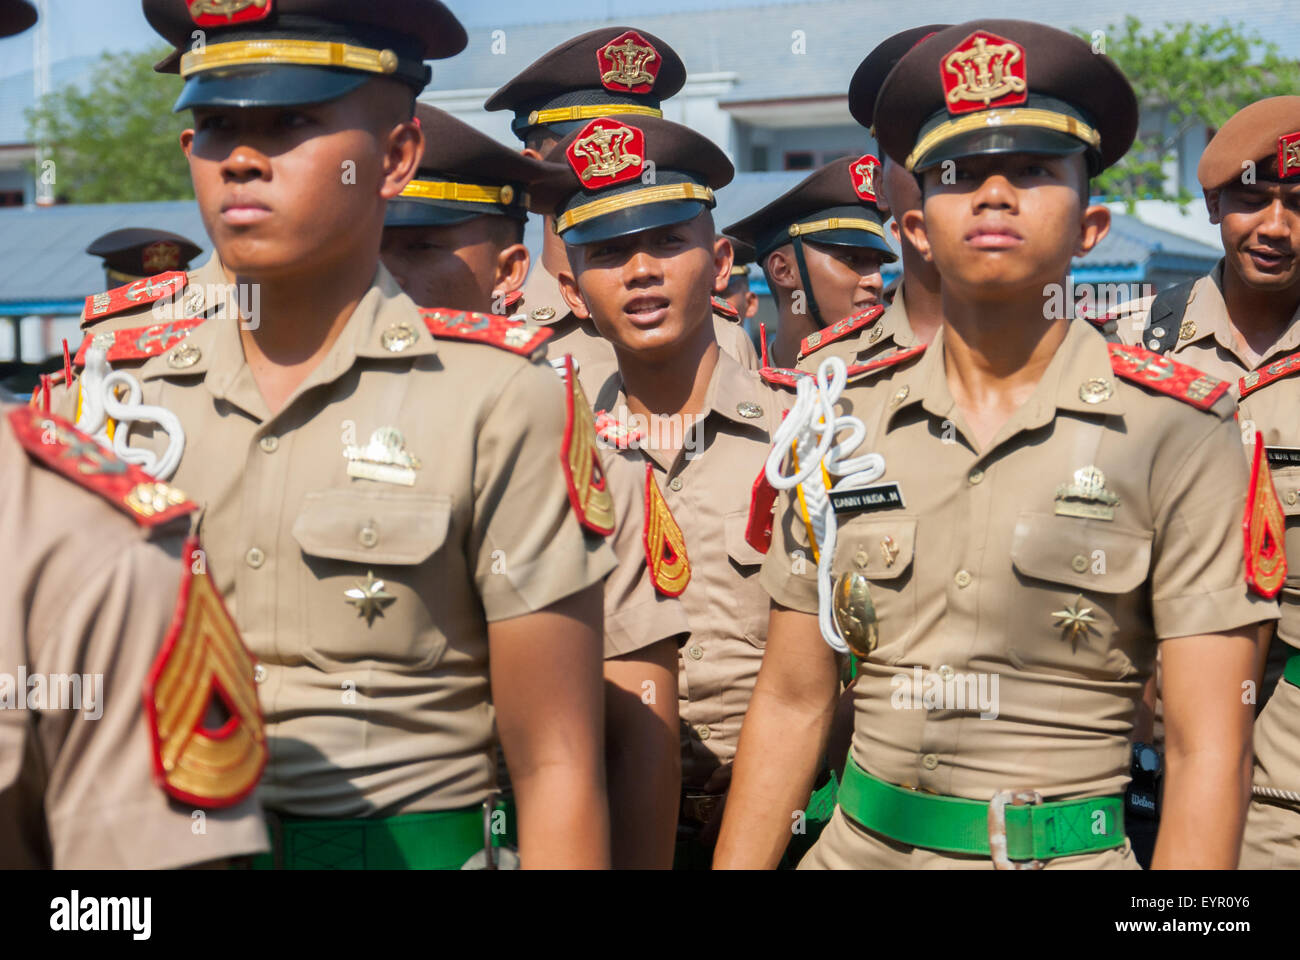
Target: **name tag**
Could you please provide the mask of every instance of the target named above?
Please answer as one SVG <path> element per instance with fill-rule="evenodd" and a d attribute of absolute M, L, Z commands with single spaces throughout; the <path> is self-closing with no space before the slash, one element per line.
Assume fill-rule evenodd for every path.
<path fill-rule="evenodd" d="M 1300 466 L 1300 448 L 1292 447 L 1267 446 L 1265 451 L 1270 467 Z"/>
<path fill-rule="evenodd" d="M 854 489 L 830 492 L 829 497 L 836 515 L 842 515 L 893 509 L 906 507 L 898 482 L 893 482 Z"/>

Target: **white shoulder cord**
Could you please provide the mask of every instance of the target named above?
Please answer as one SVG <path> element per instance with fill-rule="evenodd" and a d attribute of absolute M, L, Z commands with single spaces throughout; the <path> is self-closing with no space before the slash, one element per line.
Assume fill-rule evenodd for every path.
<path fill-rule="evenodd" d="M 76 426 L 102 444 L 111 447 L 120 459 L 139 467 L 158 480 L 168 480 L 179 466 L 185 445 L 184 430 L 177 415 L 163 407 L 141 404 L 142 389 L 136 378 L 124 371 L 113 371 L 106 357 L 106 348 L 92 345 L 87 351 L 85 367 L 80 379 L 81 409 Z M 128 439 L 131 423 L 136 421 L 151 421 L 156 423 L 168 434 L 168 445 L 161 457 L 147 449 L 128 446 Z M 113 438 L 109 438 L 106 423 L 110 417 L 117 423 Z M 126 401 L 119 401 L 114 390 L 120 386 L 126 389 Z"/>
<path fill-rule="evenodd" d="M 777 491 L 801 487 L 819 553 L 818 571 L 819 628 L 828 646 L 842 654 L 850 652 L 838 629 L 832 613 L 831 569 L 836 544 L 837 526 L 834 512 L 822 474 L 822 465 L 830 475 L 844 477 L 832 486 L 832 492 L 853 489 L 872 483 L 885 473 L 884 458 L 872 452 L 852 459 L 841 459 L 860 445 L 865 438 L 865 427 L 861 420 L 851 415 L 835 416 L 835 406 L 846 384 L 847 372 L 843 360 L 832 356 L 821 362 L 815 377 L 801 377 L 797 382 L 797 397 L 793 408 L 777 430 L 765 466 L 766 479 Z M 781 475 L 781 462 L 792 447 L 800 463 L 796 472 L 789 476 Z M 848 429 L 849 435 L 838 444 L 834 442 L 837 432 Z"/>

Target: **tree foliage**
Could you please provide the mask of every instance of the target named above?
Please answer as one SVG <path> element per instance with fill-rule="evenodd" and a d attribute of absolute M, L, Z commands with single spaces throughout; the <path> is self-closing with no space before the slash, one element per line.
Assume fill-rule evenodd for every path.
<path fill-rule="evenodd" d="M 1163 27 L 1145 28 L 1136 17 L 1127 16 L 1122 27 L 1113 25 L 1098 33 L 1078 32 L 1097 52 L 1109 55 L 1130 79 L 1147 120 L 1140 129 L 1139 137 L 1125 158 L 1101 176 L 1093 188 L 1104 194 L 1125 200 L 1131 209 L 1137 200 L 1150 198 L 1176 201 L 1185 206 L 1194 196 L 1181 183 L 1175 193 L 1166 188 L 1164 165 L 1175 158 L 1178 143 L 1184 133 L 1198 125 L 1217 129 L 1233 114 L 1250 103 L 1271 96 L 1295 93 L 1300 87 L 1300 65 L 1283 57 L 1275 44 L 1240 24 L 1215 26 L 1204 23 L 1165 23 Z M 1169 123 L 1156 130 L 1148 122 L 1165 115 Z"/>
<path fill-rule="evenodd" d="M 137 53 L 104 54 L 83 86 L 69 86 L 49 94 L 26 113 L 31 141 L 48 146 L 57 199 L 85 203 L 181 200 L 194 197 L 187 165 L 178 145 L 178 134 L 185 128 L 187 115 L 171 113 L 181 85 L 175 76 L 154 73 L 151 65 L 170 50 L 165 47 Z M 46 171 L 37 167 L 34 172 L 39 179 Z"/>

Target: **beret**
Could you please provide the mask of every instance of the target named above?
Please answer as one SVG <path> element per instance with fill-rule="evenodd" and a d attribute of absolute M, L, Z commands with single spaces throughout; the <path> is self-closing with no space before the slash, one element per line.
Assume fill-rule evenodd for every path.
<path fill-rule="evenodd" d="M 1253 162 L 1259 166 L 1256 179 L 1290 181 L 1300 177 L 1300 95 L 1267 98 L 1246 106 L 1228 119 L 1207 145 L 1198 164 L 1197 177 L 1203 189 L 1208 190 L 1220 187 L 1241 176 L 1246 163 Z"/>

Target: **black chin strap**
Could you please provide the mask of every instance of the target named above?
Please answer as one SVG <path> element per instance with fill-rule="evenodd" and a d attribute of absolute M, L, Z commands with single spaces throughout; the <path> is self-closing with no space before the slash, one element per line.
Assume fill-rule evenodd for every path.
<path fill-rule="evenodd" d="M 820 311 L 814 296 L 810 277 L 806 265 L 801 237 L 796 235 L 792 241 L 796 264 L 810 314 L 817 328 L 821 330 L 825 325 L 821 318 Z"/>

